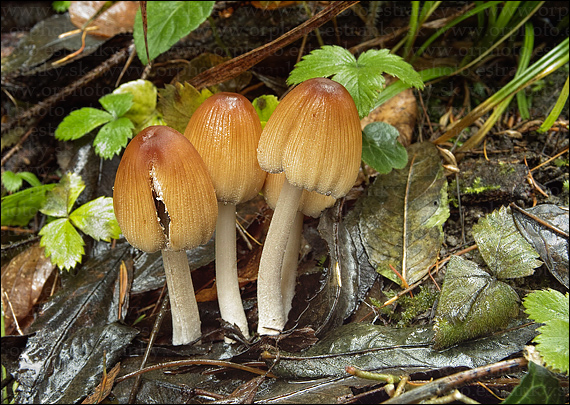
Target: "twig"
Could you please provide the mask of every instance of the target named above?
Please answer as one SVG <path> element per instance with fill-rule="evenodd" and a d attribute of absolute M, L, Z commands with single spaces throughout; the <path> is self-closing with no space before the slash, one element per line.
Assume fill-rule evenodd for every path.
<path fill-rule="evenodd" d="M 316 28 L 322 25 L 351 6 L 357 3 L 357 1 L 340 1 L 333 2 L 326 8 L 302 24 L 281 36 L 275 40 L 221 64 L 209 69 L 190 80 L 190 84 L 199 89 L 211 86 L 235 77 L 250 68 L 278 50 L 301 38 Z"/>
<path fill-rule="evenodd" d="M 461 385 L 497 374 L 502 374 L 510 372 L 515 369 L 528 365 L 528 360 L 521 357 L 492 364 L 469 370 L 444 377 L 407 392 L 397 397 L 392 398 L 382 403 L 385 404 L 408 403 L 416 403 L 423 400 L 429 399 L 435 396 L 443 395 Z"/>
<path fill-rule="evenodd" d="M 107 72 L 114 66 L 124 61 L 128 55 L 130 47 L 126 47 L 117 52 L 107 60 L 82 77 L 63 89 L 57 93 L 36 104 L 31 108 L 2 125 L 1 134 L 3 135 L 18 125 L 26 125 L 21 123 L 34 119 L 36 124 L 43 119 L 54 105 L 62 101 L 74 93 L 80 88 L 101 76 Z"/>
<path fill-rule="evenodd" d="M 1 166 L 5 166 L 4 165 L 9 158 L 18 150 L 25 141 L 31 134 L 34 128 L 30 128 L 20 139 L 15 146 L 12 147 L 1 160 Z"/>
<path fill-rule="evenodd" d="M 550 158 L 544 162 L 529 170 L 531 172 L 539 168 L 553 160 L 565 153 L 568 153 L 569 149 L 568 147 L 562 151 Z"/>
<path fill-rule="evenodd" d="M 566 238 L 568 238 L 569 234 L 559 228 L 555 226 L 554 226 L 548 222 L 543 220 L 535 215 L 532 214 L 512 202 L 508 205 L 512 210 L 513 208 L 544 226 L 553 231 L 561 235 Z"/>

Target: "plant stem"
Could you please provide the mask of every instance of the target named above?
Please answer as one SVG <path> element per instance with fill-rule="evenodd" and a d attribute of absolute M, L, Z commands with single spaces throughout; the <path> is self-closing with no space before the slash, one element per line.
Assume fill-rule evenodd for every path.
<path fill-rule="evenodd" d="M 170 300 L 173 332 L 173 345 L 179 345 L 188 344 L 200 338 L 201 336 L 201 324 L 190 271 L 187 257 L 185 250 L 179 251 L 162 250 L 162 254 Z"/>
<path fill-rule="evenodd" d="M 303 215 L 301 212 L 297 211 L 294 221 L 291 227 L 290 233 L 283 261 L 281 273 L 281 290 L 285 321 L 286 323 L 288 314 L 292 306 L 292 302 L 295 294 L 295 290 L 297 274 L 297 270 L 300 246 L 302 230 L 303 230 Z"/>
<path fill-rule="evenodd" d="M 219 307 L 222 319 L 232 324 L 236 324 L 240 329 L 245 337 L 249 339 L 249 333 L 247 320 L 241 298 L 237 274 L 236 251 L 236 208 L 235 204 L 218 202 L 218 216 L 216 228 L 215 244 L 216 260 L 216 283 Z"/>
<path fill-rule="evenodd" d="M 286 321 L 283 308 L 281 289 L 281 272 L 285 252 L 290 233 L 289 229 L 294 220 L 302 193 L 302 189 L 291 184 L 285 179 L 268 232 L 261 258 L 258 276 L 258 310 L 259 316 L 258 329 L 259 335 L 274 335 L 282 331 Z"/>

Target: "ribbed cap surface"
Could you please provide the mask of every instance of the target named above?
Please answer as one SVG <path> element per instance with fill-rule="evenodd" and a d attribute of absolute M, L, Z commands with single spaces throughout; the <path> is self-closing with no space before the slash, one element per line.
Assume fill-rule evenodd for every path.
<path fill-rule="evenodd" d="M 271 173 L 285 172 L 289 182 L 299 187 L 340 198 L 350 190 L 357 178 L 361 160 L 362 142 L 360 123 L 358 113 L 352 97 L 343 86 L 329 79 L 317 78 L 305 81 L 288 93 L 273 112 L 262 133 L 258 147 L 258 158 L 261 168 Z"/>
<path fill-rule="evenodd" d="M 125 237 L 133 246 L 144 251 L 153 252 L 162 249 L 178 250 L 189 249 L 207 242 L 211 237 L 215 229 L 217 217 L 217 203 L 214 189 L 205 165 L 195 148 L 185 137 L 175 130 L 165 126 L 152 126 L 143 130 L 128 144 L 118 168 L 115 180 L 113 200 L 116 218 Z M 169 218 L 161 220 L 156 208 L 163 204 Z"/>
<path fill-rule="evenodd" d="M 259 166 L 257 159 L 257 147 L 261 133 L 261 125 L 258 115 L 249 100 L 239 94 L 223 92 L 209 97 L 192 115 L 184 134 L 198 150 L 208 169 L 219 201 L 236 204 L 250 200 L 258 194 L 263 184 L 266 174 Z"/>

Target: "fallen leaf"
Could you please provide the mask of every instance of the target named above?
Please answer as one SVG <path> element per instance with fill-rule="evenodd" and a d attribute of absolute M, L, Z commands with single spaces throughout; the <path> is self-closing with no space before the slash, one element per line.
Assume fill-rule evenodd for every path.
<path fill-rule="evenodd" d="M 7 335 L 12 334 L 16 327 L 14 320 L 14 314 L 20 326 L 22 321 L 31 311 L 38 299 L 46 282 L 52 273 L 55 267 L 48 258 L 45 258 L 44 249 L 36 243 L 12 259 L 2 270 L 1 279 L 3 308 L 5 315 L 5 330 Z"/>
<path fill-rule="evenodd" d="M 119 1 L 112 5 L 106 10 L 101 13 L 90 25 L 98 27 L 98 29 L 93 31 L 89 31 L 89 34 L 109 38 L 121 33 L 132 32 L 136 13 L 139 6 L 138 2 L 124 1 Z M 69 9 L 69 13 L 71 21 L 76 27 L 80 28 L 102 8 L 107 1 L 72 1 Z"/>

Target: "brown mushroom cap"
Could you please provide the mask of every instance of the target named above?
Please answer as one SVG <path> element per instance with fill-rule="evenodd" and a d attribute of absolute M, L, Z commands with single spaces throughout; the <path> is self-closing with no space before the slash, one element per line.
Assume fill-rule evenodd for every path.
<path fill-rule="evenodd" d="M 319 217 L 322 211 L 334 205 L 336 199 L 332 197 L 312 191 L 303 190 L 298 210 L 305 215 L 317 218 Z M 271 174 L 271 173 L 267 175 L 262 191 L 267 204 L 274 210 L 285 178 L 285 173 Z"/>
<path fill-rule="evenodd" d="M 258 116 L 250 101 L 243 96 L 235 93 L 222 92 L 209 97 L 192 115 L 184 134 L 198 150 L 208 168 L 219 201 L 236 204 L 250 200 L 258 194 L 264 182 L 266 173 L 261 169 L 257 160 L 257 146 L 261 133 L 261 124 Z"/>
<path fill-rule="evenodd" d="M 192 144 L 177 131 L 165 126 L 152 126 L 145 129 L 132 139 L 126 148 L 116 174 L 113 197 L 114 211 L 120 227 L 125 237 L 133 246 L 147 252 L 152 252 L 162 249 L 178 250 L 189 249 L 207 242 L 211 237 L 215 229 L 217 217 L 217 203 L 214 189 L 206 167 L 200 156 Z M 163 204 L 167 216 L 161 219 L 157 210 Z"/>
<path fill-rule="evenodd" d="M 295 186 L 339 198 L 345 195 L 353 185 L 357 177 L 361 161 L 362 139 L 359 116 L 352 97 L 342 85 L 326 78 L 314 78 L 301 83 L 283 98 L 269 119 L 262 133 L 258 147 L 258 158 L 261 168 L 271 173 L 285 172 L 288 181 Z"/>

